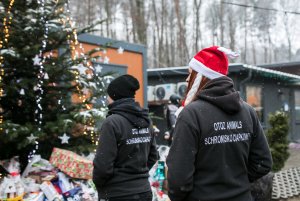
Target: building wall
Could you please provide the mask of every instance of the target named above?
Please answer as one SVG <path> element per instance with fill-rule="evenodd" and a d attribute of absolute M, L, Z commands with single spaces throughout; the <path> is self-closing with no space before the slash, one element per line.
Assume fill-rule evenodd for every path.
<path fill-rule="evenodd" d="M 89 34 L 83 34 L 78 36 L 78 40 L 82 45 L 84 51 L 87 52 L 92 49 L 102 47 L 100 48 L 105 48 L 106 52 L 100 51 L 94 54 L 96 55 L 100 55 L 103 59 L 105 56 L 109 58 L 109 64 L 113 65 L 126 66 L 128 74 L 132 75 L 138 79 L 140 83 L 140 88 L 136 94 L 136 100 L 143 106 L 147 107 L 147 84 L 148 86 L 147 77 L 147 53 L 146 46 L 138 44 L 129 43 L 121 41 L 117 41 L 112 39 L 102 37 Z M 120 47 L 124 49 L 123 53 L 121 54 L 117 51 Z"/>
<path fill-rule="evenodd" d="M 119 54 L 117 49 L 113 48 L 106 48 L 106 52 L 104 55 L 103 51 L 99 51 L 92 56 L 100 56 L 105 57 L 106 55 L 109 59 L 109 63 L 113 64 L 122 65 L 126 65 L 127 67 L 127 73 L 134 76 L 135 77 L 139 80 L 141 88 L 137 91 L 136 96 L 136 100 L 142 105 L 144 105 L 144 90 L 142 86 L 146 83 L 146 82 L 143 77 L 143 56 L 141 53 L 137 53 L 128 51 L 125 51 L 121 54 Z M 85 51 L 90 51 L 98 47 L 97 45 L 82 43 L 82 45 Z"/>

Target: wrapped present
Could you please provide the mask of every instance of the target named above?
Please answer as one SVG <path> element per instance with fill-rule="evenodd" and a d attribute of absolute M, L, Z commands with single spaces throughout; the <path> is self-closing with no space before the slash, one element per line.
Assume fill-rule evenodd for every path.
<path fill-rule="evenodd" d="M 74 201 L 81 200 L 81 198 L 80 194 L 82 191 L 81 187 L 75 187 L 75 188 L 68 191 L 64 193 L 63 194 L 64 199 L 68 201 Z"/>
<path fill-rule="evenodd" d="M 63 201 L 63 199 L 62 195 L 59 194 L 56 190 L 52 183 L 48 181 L 43 182 L 40 186 L 40 187 L 42 191 L 45 195 L 46 198 L 50 201 Z"/>
<path fill-rule="evenodd" d="M 92 177 L 93 165 L 92 161 L 89 160 L 73 152 L 67 150 L 56 148 L 54 148 L 50 158 L 50 163 L 58 168 L 67 175 L 73 178 L 84 179 L 91 179 Z"/>
<path fill-rule="evenodd" d="M 54 171 L 54 170 L 50 172 L 45 171 L 37 172 L 31 172 L 24 178 L 30 178 L 35 180 L 36 182 L 36 183 L 40 184 L 44 181 L 50 181 L 57 177 L 57 171 Z"/>
<path fill-rule="evenodd" d="M 34 155 L 30 162 L 27 165 L 25 169 L 22 174 L 22 176 L 23 178 L 28 176 L 29 175 L 40 176 L 40 182 L 42 178 L 49 175 L 50 174 L 57 174 L 54 172 L 54 168 L 50 163 L 50 162 L 44 159 L 42 159 L 40 155 Z"/>
<path fill-rule="evenodd" d="M 36 192 L 27 194 L 26 195 L 23 199 L 25 201 L 44 201 L 44 196 L 43 192 Z"/>
<path fill-rule="evenodd" d="M 40 185 L 37 183 L 36 182 L 33 178 L 22 178 L 23 183 L 24 185 L 25 193 L 38 192 L 40 191 Z"/>

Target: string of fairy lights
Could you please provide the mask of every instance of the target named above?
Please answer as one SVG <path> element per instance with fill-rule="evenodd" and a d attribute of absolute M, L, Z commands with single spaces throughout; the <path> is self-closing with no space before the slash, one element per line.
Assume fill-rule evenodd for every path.
<path fill-rule="evenodd" d="M 91 64 L 87 59 L 84 49 L 81 43 L 78 42 L 78 39 L 76 30 L 74 27 L 74 21 L 72 20 L 71 13 L 69 7 L 69 0 L 66 1 L 65 7 L 67 15 L 66 20 L 69 25 L 70 26 L 72 31 L 69 33 L 67 37 L 69 44 L 71 52 L 72 59 L 75 60 L 80 56 L 83 57 L 83 63 L 88 67 L 81 66 L 84 68 L 83 72 L 77 71 L 72 71 L 75 75 L 75 82 L 77 83 L 76 88 L 78 96 L 79 101 L 83 104 L 84 104 L 86 109 L 90 110 L 91 106 L 87 103 L 87 96 L 85 92 L 83 92 L 83 87 L 79 85 L 79 79 L 80 73 L 84 73 L 87 77 L 91 75 L 93 66 Z M 98 141 L 96 139 L 94 128 L 95 123 L 93 118 L 90 118 L 84 126 L 84 129 L 83 134 L 88 136 L 88 133 L 93 144 L 97 145 Z M 86 70 L 89 70 L 88 74 L 86 74 Z M 77 49 L 79 46 L 79 53 Z"/>
<path fill-rule="evenodd" d="M 44 65 L 46 57 L 43 53 L 45 52 L 47 46 L 48 32 L 48 21 L 45 17 L 45 0 L 38 0 L 37 2 L 39 6 L 40 13 L 42 13 L 41 17 L 40 18 L 40 22 L 45 25 L 44 28 L 44 32 L 43 36 L 41 49 L 39 50 L 39 54 L 35 56 L 34 60 L 33 58 L 34 65 L 39 66 L 39 72 L 37 75 L 37 81 L 38 81 L 35 89 L 38 93 L 36 97 L 36 101 L 37 107 L 35 111 L 35 121 L 37 124 L 39 133 L 42 132 L 43 114 L 43 108 L 41 103 L 43 98 L 44 92 L 43 87 L 44 79 L 49 79 L 49 77 L 46 71 L 45 70 Z M 31 139 L 33 139 L 35 144 L 35 148 L 29 153 L 28 157 L 29 161 L 35 154 L 39 147 L 39 143 L 36 139 L 37 137 L 35 136 Z"/>
<path fill-rule="evenodd" d="M 14 4 L 14 0 L 10 0 L 7 10 L 6 14 L 3 19 L 3 32 L 4 36 L 2 40 L 2 38 L 0 38 L 0 49 L 4 48 L 5 45 L 8 44 L 9 36 L 9 29 L 12 21 L 11 10 Z M 0 56 L 0 98 L 4 95 L 3 82 L 2 84 L 4 73 L 4 58 L 1 54 Z M 2 125 L 3 123 L 3 115 L 0 115 L 0 133 L 3 129 Z"/>

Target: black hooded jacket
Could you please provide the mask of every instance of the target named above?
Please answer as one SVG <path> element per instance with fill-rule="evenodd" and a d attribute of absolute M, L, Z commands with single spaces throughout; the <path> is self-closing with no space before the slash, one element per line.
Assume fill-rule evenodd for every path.
<path fill-rule="evenodd" d="M 224 76 L 209 81 L 198 95 L 196 100 L 192 102 L 183 109 L 179 116 L 175 127 L 173 143 L 170 150 L 167 160 L 168 172 L 169 196 L 172 201 L 192 201 L 196 200 L 207 201 L 248 201 L 252 200 L 249 187 L 251 182 L 265 175 L 271 170 L 272 162 L 271 156 L 266 138 L 257 116 L 253 108 L 243 101 L 233 87 L 233 81 L 229 78 Z"/>
<path fill-rule="evenodd" d="M 149 170 L 154 164 L 158 158 L 155 141 L 148 115 L 148 110 L 141 108 L 138 103 L 131 98 L 125 98 L 116 101 L 109 105 L 109 110 L 108 115 L 101 127 L 100 134 L 99 143 L 94 161 L 93 180 L 97 188 L 100 198 L 107 198 L 131 195 L 151 191 L 150 185 L 148 180 L 149 174 Z"/>

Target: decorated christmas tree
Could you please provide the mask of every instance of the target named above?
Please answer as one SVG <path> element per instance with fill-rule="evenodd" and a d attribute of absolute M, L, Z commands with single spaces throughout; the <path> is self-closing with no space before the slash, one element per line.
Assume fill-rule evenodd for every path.
<path fill-rule="evenodd" d="M 33 154 L 39 154 L 44 158 L 48 159 L 54 146 L 74 151 L 78 153 L 88 153 L 94 150 L 97 143 L 97 138 L 94 125 L 98 118 L 103 118 L 105 111 L 104 103 L 95 106 L 94 102 L 97 97 L 104 97 L 104 90 L 106 86 L 105 77 L 101 72 L 94 72 L 92 53 L 85 53 L 77 40 L 77 32 L 70 16 L 67 0 L 24 0 L 20 1 L 6 0 L 0 2 L 0 113 L 0 159 L 7 159 L 18 154 L 23 165 L 28 161 Z"/>
<path fill-rule="evenodd" d="M 288 117 L 286 113 L 282 111 L 278 111 L 273 114 L 270 114 L 269 119 L 270 127 L 267 132 L 267 137 L 271 151 L 273 161 L 273 165 L 272 170 L 276 172 L 281 170 L 284 166 L 285 163 L 289 156 L 288 147 L 288 132 L 289 128 L 288 121 Z"/>

